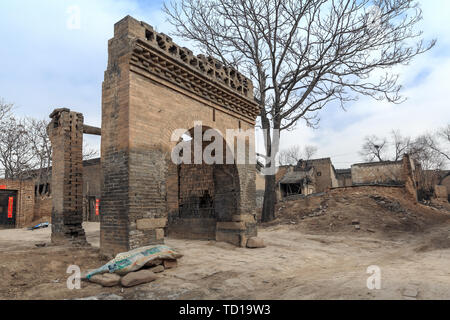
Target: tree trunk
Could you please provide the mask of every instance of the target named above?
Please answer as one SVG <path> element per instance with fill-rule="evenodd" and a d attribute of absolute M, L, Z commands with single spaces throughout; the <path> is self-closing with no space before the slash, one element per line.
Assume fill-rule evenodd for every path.
<path fill-rule="evenodd" d="M 276 183 L 276 179 L 275 175 L 265 175 L 265 189 L 263 206 L 261 220 L 263 222 L 269 222 L 275 220 L 275 209 L 276 199 L 276 189 L 275 191 Z"/>
<path fill-rule="evenodd" d="M 279 132 L 274 130 L 273 137 L 274 141 L 272 141 L 270 130 L 270 122 L 265 114 L 261 117 L 262 123 L 262 128 L 267 130 L 264 137 L 266 150 L 266 167 L 272 167 L 275 169 L 268 171 L 271 173 L 265 175 L 265 191 L 262 211 L 261 222 L 269 222 L 275 219 L 276 190 L 276 172 L 275 168 L 276 164 L 275 157 L 278 151 Z M 277 130 L 280 127 L 277 127 L 278 122 L 274 121 L 274 126 Z"/>

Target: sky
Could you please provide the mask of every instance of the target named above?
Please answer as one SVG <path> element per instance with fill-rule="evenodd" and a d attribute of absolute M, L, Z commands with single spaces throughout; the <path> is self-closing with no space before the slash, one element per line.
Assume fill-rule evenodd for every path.
<path fill-rule="evenodd" d="M 54 108 L 65 107 L 83 113 L 87 124 L 101 127 L 101 86 L 107 63 L 107 41 L 113 37 L 113 24 L 128 14 L 153 26 L 160 32 L 169 33 L 173 29 L 161 11 L 162 1 L 122 0 L 71 1 L 61 0 L 2 0 L 0 4 L 0 97 L 16 106 L 15 111 L 17 115 L 46 119 Z M 415 59 L 411 64 L 400 69 L 401 76 L 400 81 L 404 88 L 402 93 L 408 100 L 402 104 L 398 105 L 375 101 L 364 97 L 353 103 L 346 105 L 346 112 L 333 104 L 321 111 L 319 128 L 315 129 L 307 128 L 303 122 L 299 122 L 295 131 L 282 133 L 281 149 L 295 145 L 315 145 L 318 149 L 317 157 L 331 157 L 336 168 L 347 168 L 363 159 L 358 153 L 367 135 L 387 136 L 392 129 L 398 130 L 404 135 L 415 136 L 427 132 L 431 132 L 450 123 L 450 79 L 450 0 L 420 0 L 424 18 L 418 27 L 424 31 L 424 38 L 430 40 L 434 38 L 438 40 L 436 47 Z M 87 136 L 87 144 L 93 148 L 99 148 L 100 138 Z M 187 46 L 194 47 L 181 39 L 174 38 L 175 42 Z"/>

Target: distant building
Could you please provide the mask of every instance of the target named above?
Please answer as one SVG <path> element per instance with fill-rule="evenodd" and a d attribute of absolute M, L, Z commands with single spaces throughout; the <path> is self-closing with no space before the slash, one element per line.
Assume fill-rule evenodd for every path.
<path fill-rule="evenodd" d="M 333 188 L 347 187 L 368 185 L 389 186 L 397 186 L 406 187 L 411 194 L 416 198 L 421 197 L 420 191 L 424 186 L 421 167 L 418 163 L 406 155 L 401 161 L 389 162 L 381 162 L 361 163 L 352 165 L 350 169 L 335 169 L 330 158 L 306 160 L 301 160 L 294 166 L 286 166 L 280 167 L 276 176 L 278 200 L 295 195 L 308 195 L 325 192 Z M 257 199 L 258 207 L 261 207 L 264 195 L 264 176 L 258 174 L 256 183 L 257 189 Z M 440 177 L 433 184 L 445 185 L 450 184 L 450 175 Z M 439 190 L 442 194 L 443 187 Z"/>
<path fill-rule="evenodd" d="M 0 228 L 22 228 L 34 221 L 46 217 L 50 217 L 52 212 L 52 188 L 51 183 L 40 184 L 37 180 L 33 179 L 19 180 L 10 180 L 0 179 Z M 83 161 L 83 217 L 85 221 L 100 221 L 99 212 L 97 209 L 101 194 L 101 169 L 100 158 Z M 47 177 L 43 177 L 42 181 L 51 181 L 51 174 Z M 31 177 L 37 172 L 30 172 Z M 48 190 L 43 195 L 42 190 Z"/>
<path fill-rule="evenodd" d="M 309 170 L 295 171 L 296 170 L 287 172 L 284 176 L 279 182 L 279 190 L 282 198 L 294 195 L 302 194 L 307 195 L 315 193 L 315 186 L 316 182 L 315 177 L 315 172 L 314 168 L 310 167 Z"/>
<path fill-rule="evenodd" d="M 10 180 L 0 179 L 0 228 L 21 228 L 25 226 L 33 220 L 35 196 L 34 195 L 35 186 L 33 180 Z"/>
<path fill-rule="evenodd" d="M 324 158 L 320 159 L 301 160 L 294 166 L 280 166 L 276 175 L 277 190 L 277 198 L 280 199 L 295 195 L 308 195 L 316 193 L 326 192 L 328 189 L 339 187 L 339 182 L 337 177 L 337 173 L 332 163 L 330 158 Z M 264 194 L 264 190 L 265 184 L 263 175 L 258 174 L 256 179 L 257 199 L 257 206 L 261 207 Z"/>

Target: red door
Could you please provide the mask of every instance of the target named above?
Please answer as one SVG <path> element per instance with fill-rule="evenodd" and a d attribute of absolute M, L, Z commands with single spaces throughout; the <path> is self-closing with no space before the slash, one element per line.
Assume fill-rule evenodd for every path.
<path fill-rule="evenodd" d="M 16 221 L 17 199 L 17 191 L 0 190 L 0 228 L 15 228 Z"/>

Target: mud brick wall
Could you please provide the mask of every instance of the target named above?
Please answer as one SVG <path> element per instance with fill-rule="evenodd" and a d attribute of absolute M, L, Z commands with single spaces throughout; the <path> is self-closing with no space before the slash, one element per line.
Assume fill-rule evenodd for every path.
<path fill-rule="evenodd" d="M 308 165 L 314 167 L 315 173 L 315 192 L 319 193 L 324 192 L 333 187 L 337 187 L 338 183 L 332 166 L 331 159 L 328 158 L 324 159 L 316 159 L 308 161 Z"/>
<path fill-rule="evenodd" d="M 151 26 L 127 16 L 114 26 L 114 38 L 109 41 L 109 57 L 103 85 L 102 108 L 102 169 L 103 179 L 101 211 L 101 250 L 107 256 L 136 247 L 157 243 L 162 243 L 169 218 L 169 212 L 176 215 L 180 209 L 178 167 L 171 162 L 171 151 L 177 142 L 170 140 L 175 129 L 191 130 L 195 121 L 202 121 L 203 126 L 214 128 L 225 134 L 227 129 L 253 129 L 259 109 L 253 100 L 253 88 L 251 82 L 236 71 L 221 65 L 218 61 L 202 56 L 194 56 L 188 49 L 179 47 L 166 35 L 155 32 Z M 255 167 L 253 163 L 253 169 L 245 168 L 239 174 L 241 193 L 238 211 L 248 214 L 255 209 Z"/>
<path fill-rule="evenodd" d="M 448 195 L 448 199 L 450 202 L 450 175 L 449 175 L 445 177 L 441 180 L 441 181 L 440 185 L 445 186 L 447 190 Z"/>
<path fill-rule="evenodd" d="M 448 200 L 448 191 L 446 186 L 441 185 L 437 185 L 434 187 L 435 193 L 435 195 L 437 199 L 444 200 Z"/>
<path fill-rule="evenodd" d="M 16 228 L 23 228 L 29 224 L 33 221 L 34 212 L 35 192 L 35 188 L 33 180 L 20 180 L 0 179 L 0 185 L 6 186 L 6 190 L 17 191 L 16 223 Z"/>
<path fill-rule="evenodd" d="M 352 186 L 353 183 L 351 173 L 351 169 L 349 170 L 336 170 L 336 176 L 338 183 L 338 187 L 347 187 Z"/>
<path fill-rule="evenodd" d="M 58 244 L 70 243 L 71 244 L 82 245 L 86 244 L 85 234 L 82 227 L 83 217 L 83 181 L 82 176 L 83 172 L 82 157 L 83 135 L 83 114 L 72 112 L 68 109 L 56 109 L 50 116 L 52 120 L 48 127 L 48 131 L 52 145 L 53 150 L 52 157 L 52 201 L 53 205 L 52 212 L 52 242 Z"/>
<path fill-rule="evenodd" d="M 374 163 L 356 164 L 351 167 L 352 180 L 354 185 L 373 184 L 396 185 L 403 185 L 405 182 L 403 172 L 403 167 L 402 160 L 398 162 L 386 162 Z"/>

